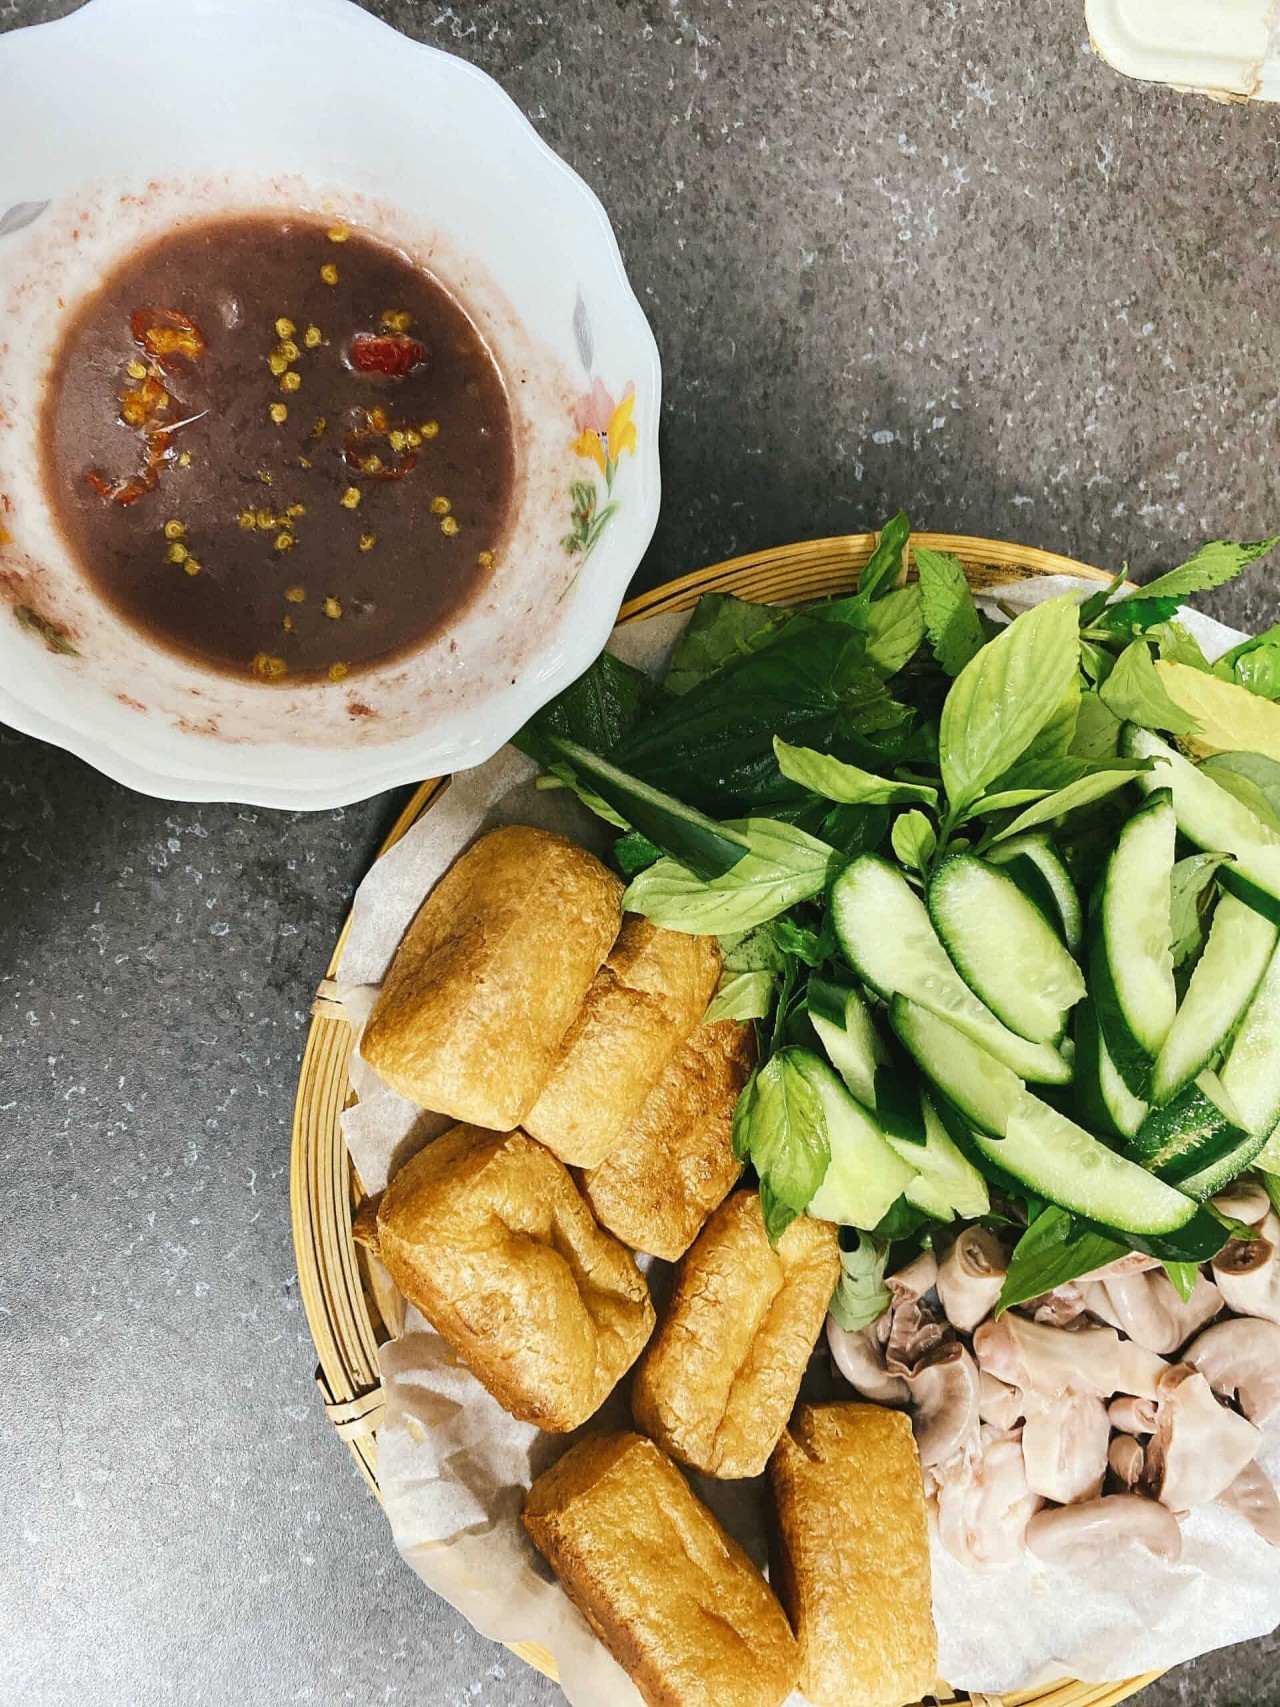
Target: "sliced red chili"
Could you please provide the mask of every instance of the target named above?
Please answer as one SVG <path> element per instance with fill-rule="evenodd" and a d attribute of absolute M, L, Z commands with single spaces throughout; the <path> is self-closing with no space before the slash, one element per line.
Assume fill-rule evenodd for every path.
<path fill-rule="evenodd" d="M 362 478 L 378 481 L 395 481 L 403 478 L 411 472 L 418 460 L 418 450 L 409 449 L 399 454 L 393 452 L 382 442 L 383 436 L 373 426 L 352 429 L 345 435 L 343 443 L 343 456 L 348 466 L 360 474 Z"/>
<path fill-rule="evenodd" d="M 163 368 L 173 367 L 176 356 L 195 361 L 204 355 L 207 345 L 204 334 L 193 319 L 180 310 L 159 306 L 150 305 L 139 308 L 132 316 L 131 325 L 134 338 L 141 348 Z"/>
<path fill-rule="evenodd" d="M 106 500 L 122 507 L 130 506 L 158 486 L 161 471 L 170 449 L 171 435 L 163 430 L 146 434 L 146 454 L 143 469 L 135 476 L 113 480 L 95 470 L 88 471 L 87 480 L 96 492 Z"/>
<path fill-rule="evenodd" d="M 402 378 L 425 362 L 427 353 L 425 345 L 419 341 L 402 334 L 357 333 L 351 340 L 349 347 L 349 362 L 357 372 Z"/>

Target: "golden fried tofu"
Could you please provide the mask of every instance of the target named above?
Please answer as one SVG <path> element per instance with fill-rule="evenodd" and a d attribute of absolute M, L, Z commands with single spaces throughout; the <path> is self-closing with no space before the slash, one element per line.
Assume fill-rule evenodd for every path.
<path fill-rule="evenodd" d="M 781 1606 L 755 1566 L 695 1496 L 679 1471 L 652 1443 L 634 1434 L 603 1434 L 581 1441 L 534 1483 L 526 1497 L 523 1518 L 526 1529 L 596 1633 L 633 1680 L 649 1707 L 777 1707 L 793 1689 L 797 1674 L 797 1647 Z"/>
<path fill-rule="evenodd" d="M 790 1225 L 774 1247 L 769 1244 L 755 1190 L 732 1194 L 712 1216 L 682 1261 L 668 1308 L 636 1372 L 631 1396 L 635 1422 L 668 1452 L 696 1470 L 729 1480 L 762 1473 L 789 1417 L 841 1271 L 836 1226 L 802 1216 Z"/>
<path fill-rule="evenodd" d="M 563 1042 L 546 1084 L 522 1121 L 525 1129 L 571 1166 L 592 1167 L 601 1162 L 636 1115 L 664 1068 L 705 1012 L 718 979 L 720 958 L 717 940 L 661 929 L 640 915 L 626 915 L 620 933 Z"/>
<path fill-rule="evenodd" d="M 866 1403 L 801 1405 L 773 1454 L 770 1471 L 778 1518 L 778 1586 L 799 1640 L 801 1656 L 800 1690 L 814 1707 L 896 1707 L 919 1700 L 936 1685 L 937 1643 L 932 1614 L 929 1540 L 921 1468 L 908 1416 Z"/>
<path fill-rule="evenodd" d="M 565 1037 L 619 929 L 621 884 L 596 857 L 557 835 L 522 825 L 491 830 L 461 856 L 424 902 L 395 955 L 361 1042 L 361 1055 L 389 1086 L 423 1107 L 491 1130 L 506 1131 L 518 1125 L 544 1087 Z"/>
<path fill-rule="evenodd" d="M 655 1322 L 648 1287 L 630 1252 L 596 1224 L 565 1166 L 524 1133 L 496 1134 L 461 1125 L 428 1144 L 394 1177 L 377 1206 L 375 1250 L 401 1292 L 446 1340 L 494 1397 L 517 1419 L 557 1432 L 571 1431 L 593 1415 L 646 1343 Z"/>
<path fill-rule="evenodd" d="M 754 1028 L 733 1021 L 697 1026 L 670 1061 L 640 1110 L 601 1164 L 582 1175 L 582 1188 L 597 1220 L 633 1248 L 674 1263 L 688 1249 L 711 1211 L 721 1203 L 738 1179 L 742 1168 L 732 1152 L 731 1125 L 737 1099 L 756 1061 Z"/>

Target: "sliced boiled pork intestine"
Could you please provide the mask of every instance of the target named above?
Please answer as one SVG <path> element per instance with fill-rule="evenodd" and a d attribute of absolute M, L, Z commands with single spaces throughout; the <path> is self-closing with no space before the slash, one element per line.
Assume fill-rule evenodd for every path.
<path fill-rule="evenodd" d="M 1120 1433 L 1111 1438 L 1107 1457 L 1108 1467 L 1125 1492 L 1135 1492 L 1140 1488 L 1145 1468 L 1145 1450 L 1142 1442 L 1130 1434 Z"/>
<path fill-rule="evenodd" d="M 830 1315 L 827 1320 L 827 1338 L 833 1361 L 844 1378 L 866 1399 L 889 1406 L 905 1406 L 910 1398 L 907 1382 L 900 1376 L 889 1374 L 886 1368 L 884 1346 L 874 1325 L 855 1331 L 843 1329 Z"/>
<path fill-rule="evenodd" d="M 1198 1336 L 1184 1352 L 1184 1361 L 1201 1372 L 1217 1396 L 1237 1401 L 1246 1418 L 1259 1425 L 1280 1411 L 1280 1325 L 1260 1318 L 1239 1317 L 1213 1325 Z"/>
<path fill-rule="evenodd" d="M 1146 1449 L 1145 1487 L 1173 1512 L 1184 1512 L 1218 1497 L 1255 1457 L 1262 1435 L 1254 1425 L 1219 1402 L 1203 1375 L 1186 1364 L 1170 1367 L 1160 1383 L 1155 1430 Z"/>
<path fill-rule="evenodd" d="M 1273 1546 L 1280 1546 L 1280 1500 L 1268 1474 L 1254 1461 L 1247 1465 L 1217 1497 L 1217 1502 L 1242 1515 L 1261 1537 Z"/>
<path fill-rule="evenodd" d="M 981 1421 L 1001 1431 L 1010 1432 L 1023 1421 L 1026 1413 L 1026 1402 L 1021 1390 L 998 1379 L 982 1369 L 979 1373 L 979 1413 Z"/>
<path fill-rule="evenodd" d="M 935 1472 L 975 1455 L 979 1448 L 979 1371 L 973 1358 L 957 1339 L 943 1346 L 907 1378 L 912 1402 L 912 1422 L 922 1467 Z"/>
<path fill-rule="evenodd" d="M 1159 1378 L 1167 1366 L 1160 1357 L 1126 1340 L 1109 1326 L 1071 1331 L 1044 1325 L 1007 1313 L 998 1320 L 984 1323 L 974 1335 L 974 1346 L 980 1367 L 1004 1382 L 1045 1399 L 1054 1399 L 1067 1392 L 1085 1392 L 1106 1399 L 1119 1392 L 1154 1398 Z"/>
<path fill-rule="evenodd" d="M 1022 1443 L 1029 1491 L 1055 1503 L 1070 1504 L 1100 1496 L 1107 1468 L 1110 1427 L 1106 1407 L 1098 1396 L 1085 1393 L 1068 1393 L 1029 1413 L 1023 1429 Z"/>
<path fill-rule="evenodd" d="M 1165 1357 L 1173 1354 L 1224 1308 L 1221 1294 L 1215 1285 L 1199 1274 L 1190 1299 L 1184 1301 L 1163 1270 L 1156 1269 L 1081 1283 L 1080 1290 L 1089 1313 L 1119 1330 L 1145 1350 Z"/>
<path fill-rule="evenodd" d="M 1280 1257 L 1276 1254 L 1280 1243 L 1280 1219 L 1271 1211 L 1261 1224 L 1260 1236 L 1249 1240 L 1231 1240 L 1213 1260 L 1212 1267 L 1215 1281 L 1227 1306 L 1237 1314 L 1256 1317 L 1280 1324 Z"/>
<path fill-rule="evenodd" d="M 1173 1562 L 1181 1556 L 1182 1534 L 1172 1513 L 1147 1498 L 1127 1493 L 1107 1496 L 1079 1504 L 1042 1511 L 1029 1520 L 1026 1537 L 1028 1548 L 1047 1565 L 1086 1567 L 1114 1564 L 1119 1544 L 1133 1541 L 1157 1556 Z"/>
<path fill-rule="evenodd" d="M 1023 1553 L 1027 1524 L 1043 1502 L 1028 1489 L 1020 1432 L 982 1429 L 981 1450 L 965 1465 L 964 1472 L 937 1489 L 938 1535 L 944 1547 L 963 1564 L 994 1566 L 1014 1563 Z"/>
<path fill-rule="evenodd" d="M 970 1332 L 995 1309 L 1007 1271 L 1007 1256 L 1003 1246 L 993 1233 L 979 1225 L 962 1230 L 938 1268 L 936 1284 L 937 1295 L 947 1318 L 959 1330 Z"/>

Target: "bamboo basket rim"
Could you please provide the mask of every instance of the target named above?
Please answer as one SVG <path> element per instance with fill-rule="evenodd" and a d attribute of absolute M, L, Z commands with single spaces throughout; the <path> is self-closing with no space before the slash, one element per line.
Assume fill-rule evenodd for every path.
<path fill-rule="evenodd" d="M 385 1408 L 377 1359 L 380 1319 L 351 1234 L 351 1220 L 362 1191 L 341 1136 L 338 1118 L 352 1097 L 347 1072 L 351 1033 L 334 998 L 334 978 L 351 924 L 347 915 L 318 988 L 300 1070 L 292 1130 L 290 1181 L 291 1216 L 301 1298 L 319 1361 L 315 1378 L 328 1417 L 377 1498 L 376 1432 Z M 804 601 L 846 591 L 875 548 L 876 532 L 822 538 L 737 556 L 686 574 L 630 599 L 619 612 L 618 625 L 689 608 L 706 592 L 723 591 L 765 602 Z M 1024 579 L 1063 575 L 1109 583 L 1106 572 L 1065 556 L 1014 543 L 958 534 L 921 532 L 912 534 L 912 543 L 957 555 L 974 590 L 989 591 Z M 961 1695 L 976 1707 L 1118 1707 L 1162 1674 L 1156 1672 L 1104 1686 L 1065 1682 L 1001 1695 Z M 425 780 L 408 801 L 379 849 L 378 858 L 397 842 L 447 787 L 448 777 Z M 521 1643 L 511 1650 L 548 1676 L 556 1678 L 553 1656 L 537 1643 Z"/>

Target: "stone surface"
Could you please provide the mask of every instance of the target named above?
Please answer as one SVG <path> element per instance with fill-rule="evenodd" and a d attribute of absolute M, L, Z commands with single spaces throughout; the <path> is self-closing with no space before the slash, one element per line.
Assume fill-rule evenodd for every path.
<path fill-rule="evenodd" d="M 1280 109 L 1227 107 L 1123 81 L 1089 55 L 1080 5 L 1012 7 L 989 0 L 934 0 L 926 7 L 594 0 L 436 4 L 386 0 L 372 8 L 406 32 L 489 69 L 607 203 L 666 360 L 663 520 L 643 573 L 646 583 L 779 540 L 871 527 L 901 504 L 919 524 L 1026 540 L 1108 566 L 1167 567 L 1205 536 L 1253 537 L 1278 525 L 1276 290 Z M 540 1707 L 559 1693 L 432 1600 L 394 1555 L 382 1516 L 320 1412 L 289 1240 L 288 1123 L 308 1004 L 351 893 L 398 804 L 390 798 L 312 818 L 160 803 L 127 794 L 51 748 L 0 734 L 0 1142 L 5 1238 L 0 1248 L 0 1534 L 0 1702 L 30 1707 L 385 1702 Z M 1202 1660 L 1149 1692 L 1150 1707 L 1266 1707 L 1277 1698 L 1274 1642 Z M 1209 605 L 1244 627 L 1276 620 L 1275 563 Z M 0 0 L 0 30 L 59 16 L 68 5 Z"/>

